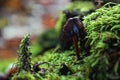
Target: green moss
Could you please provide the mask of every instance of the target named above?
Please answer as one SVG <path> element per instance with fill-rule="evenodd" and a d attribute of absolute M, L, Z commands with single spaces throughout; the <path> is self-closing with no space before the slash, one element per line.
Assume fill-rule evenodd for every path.
<path fill-rule="evenodd" d="M 87 70 L 85 69 L 90 67 L 86 67 L 86 68 L 82 66 L 82 64 L 83 66 L 82 61 L 77 61 L 76 57 L 76 53 L 75 52 L 70 50 L 71 51 L 66 51 L 62 53 L 56 53 L 58 52 L 53 53 L 49 51 L 44 54 L 43 56 L 39 56 L 39 61 L 48 62 L 47 64 L 40 65 L 41 68 L 43 68 L 47 69 L 47 75 L 46 73 L 45 78 L 42 79 L 45 80 L 43 79 L 48 80 L 68 80 L 66 79 L 74 80 L 78 80 L 82 79 L 83 80 L 87 80 L 88 78 L 87 72 L 82 73 L 82 71 Z M 60 73 L 60 70 L 62 67 L 64 63 L 70 70 L 70 72 L 68 71 L 67 75 L 64 75 Z"/>
<path fill-rule="evenodd" d="M 34 76 L 30 73 L 22 72 L 20 72 L 19 75 L 14 75 L 11 80 L 36 80 Z"/>
<path fill-rule="evenodd" d="M 76 60 L 75 53 L 73 50 L 66 51 L 61 53 L 56 52 L 54 53 L 50 52 L 46 52 L 44 55 L 39 57 L 39 60 L 42 61 L 48 62 L 48 64 L 46 64 L 43 66 L 41 65 L 40 67 L 46 68 L 48 72 L 47 73 L 44 78 L 44 79 L 49 80 L 66 80 L 69 78 L 72 80 L 90 80 L 88 79 L 95 80 L 106 80 L 110 79 L 114 77 L 119 78 L 120 74 L 119 69 L 120 71 L 120 68 L 118 67 L 120 63 L 120 57 L 114 57 L 110 55 L 114 55 L 112 54 L 119 55 L 119 50 L 118 52 L 120 41 L 119 23 L 120 25 L 119 16 L 120 14 L 118 10 L 120 9 L 120 4 L 115 4 L 115 6 L 105 7 L 103 7 L 97 10 L 93 13 L 85 17 L 83 22 L 87 33 L 86 40 L 87 38 L 86 45 L 90 45 L 90 52 L 88 53 L 87 54 L 86 50 L 81 51 L 82 57 L 83 59 L 79 61 Z M 63 64 L 65 64 L 72 72 L 70 75 L 69 71 L 67 75 L 64 75 L 60 74 L 60 69 L 61 69 Z M 74 79 L 73 79 L 69 77 L 74 77 Z M 109 5 L 108 3 L 107 5 Z M 116 19 L 115 17 L 116 15 Z M 114 27 L 115 25 L 115 29 Z M 113 67 L 110 67 L 111 66 Z"/>
<path fill-rule="evenodd" d="M 120 29 L 119 31 L 120 23 L 120 4 L 114 4 L 114 6 L 109 5 L 111 4 L 106 4 L 105 6 L 97 10 L 93 13 L 85 17 L 83 23 L 84 23 L 86 34 L 87 32 L 86 40 L 85 42 L 87 46 L 90 46 L 90 50 L 88 54 L 85 49 L 81 50 L 80 48 L 81 57 L 82 59 L 78 61 L 76 58 L 76 55 L 74 50 L 72 47 L 71 49 L 64 52 L 60 52 L 46 51 L 45 54 L 41 55 L 37 58 L 36 57 L 36 61 L 45 62 L 44 64 L 40 64 L 39 67 L 42 71 L 38 71 L 38 73 L 34 74 L 30 74 L 31 76 L 35 75 L 33 76 L 38 80 L 80 80 L 115 80 L 115 78 L 119 78 L 117 79 L 119 80 L 120 74 L 120 59 L 119 55 L 120 49 L 119 44 L 120 46 Z M 27 79 L 27 78 L 23 77 L 26 75 L 23 75 L 19 78 Z M 17 75 L 13 77 L 13 78 L 18 76 Z M 66 70 L 65 72 L 62 70 Z M 82 46 L 79 47 L 82 48 Z"/>
<path fill-rule="evenodd" d="M 96 70 L 93 74 L 92 72 L 92 77 L 93 79 L 102 80 L 106 80 L 110 78 L 111 78 L 111 74 L 113 76 L 119 76 L 115 74 L 119 73 L 117 74 L 119 74 L 120 77 L 120 72 L 118 71 L 115 73 L 113 69 L 114 69 L 115 65 L 119 60 L 120 58 L 116 56 L 117 57 L 110 56 L 116 52 L 115 55 L 118 55 L 119 50 L 120 38 L 120 30 L 119 32 L 120 24 L 120 13 L 119 8 L 120 10 L 120 4 L 109 3 L 107 4 L 101 8 L 96 10 L 97 11 L 89 15 L 84 17 L 84 21 L 83 21 L 85 28 L 85 29 L 87 33 L 87 37 L 86 35 L 87 42 L 86 44 L 91 46 L 90 53 L 91 55 L 87 57 L 84 59 L 86 63 L 90 63 L 88 64 L 93 68 L 91 68 L 93 72 L 95 68 Z M 114 4 L 114 6 L 110 6 L 110 4 Z M 109 65 L 112 65 L 111 69 L 110 69 Z M 119 70 L 120 68 L 117 67 L 116 69 Z M 112 59 L 113 61 L 110 60 Z M 115 64 L 112 64 L 113 63 Z"/>
<path fill-rule="evenodd" d="M 30 42 L 29 41 L 30 37 L 29 33 L 28 35 L 25 35 L 23 39 L 21 41 L 20 48 L 19 46 L 18 59 L 17 65 L 18 69 L 18 73 L 20 73 L 22 71 L 31 72 L 31 57 L 32 53 L 30 52 L 29 47 Z"/>
<path fill-rule="evenodd" d="M 26 35 L 25 35 L 23 39 L 22 38 L 21 42 L 18 53 L 18 62 L 16 64 L 17 70 L 16 74 L 12 77 L 12 80 L 35 80 L 35 78 L 32 73 L 32 68 L 31 57 L 32 53 L 30 52 L 29 47 L 30 41 L 29 43 L 30 35 L 28 34 Z"/>

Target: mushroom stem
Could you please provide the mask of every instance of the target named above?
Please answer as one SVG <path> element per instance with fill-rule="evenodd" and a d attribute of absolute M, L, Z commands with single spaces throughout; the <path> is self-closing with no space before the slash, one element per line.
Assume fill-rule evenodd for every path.
<path fill-rule="evenodd" d="M 81 59 L 80 58 L 80 54 L 79 52 L 78 43 L 77 36 L 75 36 L 77 35 L 73 36 L 73 40 L 76 52 L 77 60 Z"/>

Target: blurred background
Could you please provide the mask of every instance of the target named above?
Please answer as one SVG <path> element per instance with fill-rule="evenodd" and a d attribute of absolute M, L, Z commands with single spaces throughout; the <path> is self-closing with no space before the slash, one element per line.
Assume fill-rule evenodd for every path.
<path fill-rule="evenodd" d="M 20 42 L 21 39 L 25 34 L 30 33 L 31 35 L 31 39 L 32 41 L 36 40 L 39 35 L 45 31 L 50 29 L 54 27 L 58 18 L 59 13 L 67 7 L 67 6 L 70 2 L 70 0 L 0 0 L 0 60 L 11 58 L 16 56 L 16 50 L 18 49 Z"/>

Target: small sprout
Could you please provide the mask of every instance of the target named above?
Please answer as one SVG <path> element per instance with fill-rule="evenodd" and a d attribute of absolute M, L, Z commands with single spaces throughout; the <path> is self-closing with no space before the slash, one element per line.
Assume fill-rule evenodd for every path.
<path fill-rule="evenodd" d="M 32 54 L 29 50 L 29 45 L 30 41 L 29 43 L 30 35 L 29 34 L 25 36 L 24 37 L 22 40 L 19 48 L 18 57 L 17 68 L 18 66 L 18 74 L 22 71 L 31 72 L 31 56 Z"/>

